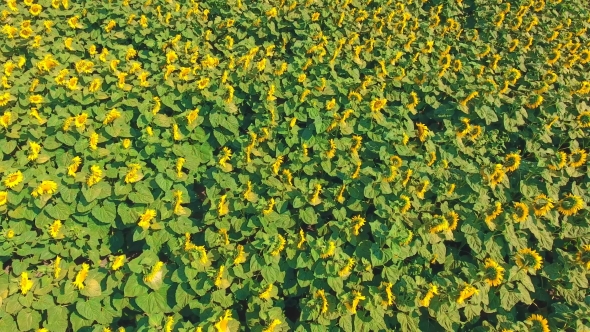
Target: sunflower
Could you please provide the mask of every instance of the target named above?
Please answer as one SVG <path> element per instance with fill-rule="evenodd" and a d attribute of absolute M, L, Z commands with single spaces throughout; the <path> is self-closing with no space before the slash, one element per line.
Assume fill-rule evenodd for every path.
<path fill-rule="evenodd" d="M 478 125 L 475 125 L 471 126 L 471 129 L 469 133 L 469 138 L 473 141 L 475 141 L 482 133 L 482 127 Z"/>
<path fill-rule="evenodd" d="M 511 154 L 506 155 L 504 159 L 505 161 L 504 165 L 503 165 L 508 172 L 512 172 L 516 170 L 519 166 L 521 161 L 521 158 L 519 154 L 513 153 L 509 153 Z"/>
<path fill-rule="evenodd" d="M 11 96 L 8 92 L 4 92 L 6 93 L 0 94 L 0 106 L 4 106 L 7 105 L 11 97 Z"/>
<path fill-rule="evenodd" d="M 460 71 L 462 68 L 462 64 L 461 60 L 458 59 L 454 61 L 453 66 L 453 70 L 456 72 Z"/>
<path fill-rule="evenodd" d="M 85 123 L 88 117 L 88 114 L 86 113 L 82 113 L 75 117 L 75 124 L 76 128 L 84 127 L 85 125 Z"/>
<path fill-rule="evenodd" d="M 201 90 L 205 89 L 208 85 L 210 80 L 208 79 L 210 78 L 203 78 L 196 83 L 198 83 L 197 87 Z"/>
<path fill-rule="evenodd" d="M 494 172 L 490 175 L 489 179 L 491 188 L 494 189 L 496 185 L 497 185 L 502 181 L 506 174 L 501 164 L 497 164 L 496 163 Z"/>
<path fill-rule="evenodd" d="M 417 123 L 416 125 L 417 127 L 417 131 L 418 137 L 422 143 L 423 142 L 427 139 L 427 138 L 429 134 L 429 130 L 427 126 L 421 123 Z"/>
<path fill-rule="evenodd" d="M 430 233 L 434 234 L 442 232 L 448 230 L 450 226 L 448 220 L 443 216 L 436 215 L 434 216 L 435 220 L 432 226 L 429 231 Z"/>
<path fill-rule="evenodd" d="M 557 208 L 560 213 L 567 216 L 570 216 L 578 213 L 578 211 L 584 207 L 584 200 L 579 196 L 570 194 L 565 195 L 567 196 L 559 201 Z"/>
<path fill-rule="evenodd" d="M 523 222 L 527 219 L 529 214 L 529 210 L 528 206 L 524 203 L 520 202 L 515 202 L 514 205 L 515 210 L 513 214 L 512 215 L 513 219 L 517 222 Z"/>
<path fill-rule="evenodd" d="M 525 104 L 525 107 L 532 109 L 538 108 L 543 102 L 544 98 L 540 95 L 534 95 L 534 96 L 528 98 L 528 103 Z"/>
<path fill-rule="evenodd" d="M 38 104 L 42 103 L 43 101 L 43 97 L 40 95 L 31 95 L 29 99 L 31 103 Z"/>
<path fill-rule="evenodd" d="M 461 125 L 460 123 L 458 130 L 457 128 L 456 134 L 458 138 L 461 138 L 465 136 L 470 132 L 471 126 L 468 118 L 461 118 Z"/>
<path fill-rule="evenodd" d="M 408 109 L 413 110 L 417 107 L 419 103 L 419 99 L 416 92 L 414 91 L 413 90 L 410 94 L 410 96 L 411 102 L 406 105 Z"/>
<path fill-rule="evenodd" d="M 503 210 L 500 202 L 496 202 L 493 210 L 491 210 L 489 214 L 486 215 L 485 220 L 486 224 L 491 228 L 490 225 L 493 225 L 493 221 L 501 214 Z"/>
<path fill-rule="evenodd" d="M 479 292 L 478 289 L 473 286 L 469 284 L 466 284 L 462 290 L 460 292 L 459 298 L 455 301 L 459 304 L 462 304 L 468 299 Z"/>
<path fill-rule="evenodd" d="M 33 33 L 33 30 L 29 27 L 25 27 L 21 29 L 19 34 L 22 38 L 26 39 L 30 37 Z"/>
<path fill-rule="evenodd" d="M 541 315 L 536 314 L 532 314 L 532 315 L 528 317 L 526 321 L 533 325 L 533 327 L 536 331 L 549 332 L 550 332 L 547 319 L 545 318 Z"/>
<path fill-rule="evenodd" d="M 4 191 L 0 191 L 0 206 L 7 204 L 8 192 Z"/>
<path fill-rule="evenodd" d="M 16 186 L 21 182 L 23 181 L 23 176 L 20 170 L 10 174 L 5 178 L 4 183 L 5 186 L 10 189 Z"/>
<path fill-rule="evenodd" d="M 545 215 L 554 207 L 553 202 L 553 200 L 549 198 L 544 194 L 541 194 L 537 196 L 532 204 L 535 216 L 540 217 L 544 216 Z"/>
<path fill-rule="evenodd" d="M 37 188 L 32 192 L 32 197 L 37 197 L 41 195 L 49 194 L 49 195 L 53 194 L 57 191 L 57 187 L 58 187 L 56 182 L 50 180 L 46 180 L 41 182 Z"/>
<path fill-rule="evenodd" d="M 566 152 L 558 151 L 554 157 L 552 159 L 552 163 L 548 165 L 548 169 L 555 171 L 561 169 L 566 166 L 567 160 L 567 156 Z"/>
<path fill-rule="evenodd" d="M 503 280 L 504 274 L 505 269 L 492 259 L 488 257 L 485 261 L 484 272 L 485 281 L 491 286 L 499 286 Z"/>
<path fill-rule="evenodd" d="M 383 98 L 381 99 L 376 99 L 371 101 L 370 103 L 370 107 L 371 111 L 376 112 L 380 111 L 381 110 L 385 107 L 387 100 L 388 99 Z"/>
<path fill-rule="evenodd" d="M 587 158 L 587 153 L 585 150 L 581 149 L 575 149 L 573 150 L 572 150 L 569 156 L 570 161 L 569 165 L 576 168 L 579 167 L 583 166 L 586 162 Z"/>
<path fill-rule="evenodd" d="M 38 4 L 33 4 L 29 9 L 30 13 L 34 16 L 38 16 L 40 14 L 42 10 L 42 6 Z"/>
<path fill-rule="evenodd" d="M 392 164 L 392 166 L 398 168 L 402 166 L 402 159 L 398 156 L 392 156 L 391 158 L 390 156 L 390 160 Z"/>
<path fill-rule="evenodd" d="M 449 226 L 449 230 L 452 231 L 456 229 L 458 225 L 459 219 L 459 215 L 458 213 L 454 211 L 451 211 L 446 215 L 450 218 L 451 222 Z"/>
<path fill-rule="evenodd" d="M 542 265 L 542 258 L 536 251 L 529 248 L 525 248 L 518 251 L 515 257 L 515 260 L 518 267 L 527 271 L 530 272 L 531 270 L 536 271 L 540 269 Z"/>
<path fill-rule="evenodd" d="M 583 245 L 581 250 L 577 253 L 576 258 L 577 261 L 584 267 L 588 270 L 590 270 L 590 245 L 586 244 L 588 245 Z"/>

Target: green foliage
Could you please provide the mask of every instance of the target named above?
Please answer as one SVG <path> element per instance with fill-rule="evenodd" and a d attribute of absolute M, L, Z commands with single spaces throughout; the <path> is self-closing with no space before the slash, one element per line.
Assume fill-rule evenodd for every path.
<path fill-rule="evenodd" d="M 468 331 L 590 330 L 589 284 L 590 250 L 588 149 L 590 76 L 589 8 L 583 1 L 540 0 L 493 2 L 479 0 L 411 1 L 380 0 L 300 1 L 125 1 L 8 0 L 0 11 L 0 77 L 0 262 L 0 331 L 179 331 Z"/>

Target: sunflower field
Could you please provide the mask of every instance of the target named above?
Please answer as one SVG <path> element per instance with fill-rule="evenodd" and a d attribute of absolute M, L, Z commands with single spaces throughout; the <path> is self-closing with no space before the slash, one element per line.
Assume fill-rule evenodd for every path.
<path fill-rule="evenodd" d="M 195 331 L 230 332 L 241 331 L 590 331 L 590 175 L 587 156 L 590 149 L 590 4 L 583 0 L 71 0 L 0 0 L 0 331 L 66 332 Z"/>

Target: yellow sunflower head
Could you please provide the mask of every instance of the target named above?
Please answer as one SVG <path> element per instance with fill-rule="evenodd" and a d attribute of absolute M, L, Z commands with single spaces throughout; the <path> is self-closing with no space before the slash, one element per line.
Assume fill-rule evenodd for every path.
<path fill-rule="evenodd" d="M 485 260 L 484 273 L 484 277 L 486 282 L 491 286 L 499 286 L 503 280 L 504 274 L 505 269 L 492 259 L 490 258 Z"/>
<path fill-rule="evenodd" d="M 564 151 L 559 151 L 551 158 L 551 162 L 548 166 L 549 169 L 555 171 L 561 169 L 566 166 L 567 160 L 567 155 Z"/>
<path fill-rule="evenodd" d="M 541 194 L 537 196 L 532 204 L 535 216 L 540 217 L 544 216 L 545 215 L 554 207 L 553 200 L 549 198 L 544 194 Z"/>
<path fill-rule="evenodd" d="M 541 315 L 536 314 L 532 314 L 529 318 L 526 319 L 527 323 L 532 324 L 534 328 L 538 331 L 546 332 L 550 332 L 550 331 L 547 319 L 545 318 Z"/>
<path fill-rule="evenodd" d="M 585 128 L 590 128 L 590 112 L 587 111 L 582 113 L 577 116 L 577 121 L 580 127 Z"/>
<path fill-rule="evenodd" d="M 527 219 L 529 214 L 529 210 L 528 206 L 524 203 L 520 202 L 516 202 L 515 204 L 514 202 L 514 212 L 512 215 L 513 219 L 517 222 L 523 222 Z"/>
<path fill-rule="evenodd" d="M 590 246 L 588 243 L 587 245 L 583 245 L 581 250 L 577 253 L 576 258 L 579 263 L 588 270 L 590 270 Z"/>
<path fill-rule="evenodd" d="M 581 149 L 575 149 L 573 150 L 572 150 L 569 156 L 570 162 L 570 166 L 575 167 L 579 167 L 583 166 L 586 162 L 587 158 L 587 153 L 585 150 Z"/>
<path fill-rule="evenodd" d="M 30 8 L 29 9 L 30 13 L 34 16 L 38 16 L 41 12 L 42 10 L 42 6 L 38 4 L 32 4 Z"/>
<path fill-rule="evenodd" d="M 394 167 L 398 168 L 402 166 L 402 159 L 398 156 L 393 156 L 389 158 L 391 162 Z"/>
<path fill-rule="evenodd" d="M 510 172 L 515 171 L 519 167 L 521 160 L 521 158 L 519 154 L 515 153 L 511 153 L 507 155 L 506 154 L 504 165 L 505 169 Z"/>
<path fill-rule="evenodd" d="M 579 196 L 570 194 L 566 194 L 566 197 L 559 201 L 557 207 L 559 212 L 564 215 L 569 216 L 575 215 L 580 210 L 584 207 L 584 200 Z"/>
<path fill-rule="evenodd" d="M 536 271 L 540 269 L 542 265 L 542 258 L 536 251 L 529 248 L 525 248 L 518 251 L 515 257 L 516 264 L 519 268 L 530 272 L 531 270 Z"/>
<path fill-rule="evenodd" d="M 6 177 L 4 181 L 4 185 L 8 188 L 12 188 L 16 186 L 21 182 L 23 181 L 23 176 L 21 172 L 20 171 L 16 171 L 16 172 L 10 174 Z"/>
<path fill-rule="evenodd" d="M 465 136 L 469 133 L 471 128 L 470 121 L 468 118 L 462 118 L 460 123 L 456 131 L 457 137 L 461 138 Z"/>

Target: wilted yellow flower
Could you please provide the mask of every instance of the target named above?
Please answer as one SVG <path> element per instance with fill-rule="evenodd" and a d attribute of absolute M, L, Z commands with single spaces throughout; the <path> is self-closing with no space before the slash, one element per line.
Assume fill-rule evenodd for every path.
<path fill-rule="evenodd" d="M 26 295 L 33 285 L 33 283 L 28 277 L 28 273 L 26 272 L 22 272 L 21 274 L 20 287 L 21 293 L 24 295 Z"/>
<path fill-rule="evenodd" d="M 37 143 L 32 141 L 29 141 L 29 151 L 28 160 L 31 161 L 35 161 L 38 157 L 41 150 L 41 146 Z"/>
<path fill-rule="evenodd" d="M 438 295 L 438 289 L 436 285 L 430 284 L 430 285 L 429 289 L 424 297 L 424 298 L 419 301 L 420 305 L 424 307 L 429 307 L 431 301 L 434 296 L 434 295 Z"/>
<path fill-rule="evenodd" d="M 219 317 L 219 321 L 214 324 L 214 326 L 216 330 L 216 332 L 225 332 L 229 331 L 228 324 L 232 319 L 231 311 L 230 310 L 226 310 L 223 316 Z"/>
<path fill-rule="evenodd" d="M 86 280 L 90 266 L 88 264 L 84 263 L 82 265 L 82 269 L 78 272 L 73 283 L 75 287 L 79 289 L 83 289 L 85 287 L 84 282 Z"/>
<path fill-rule="evenodd" d="M 55 260 L 53 270 L 54 274 L 54 278 L 57 279 L 59 276 L 62 270 L 60 266 L 61 261 L 61 257 L 59 256 L 57 256 Z"/>
<path fill-rule="evenodd" d="M 116 109 L 113 109 L 109 111 L 105 117 L 104 122 L 103 120 L 103 125 L 106 125 L 111 123 L 118 118 L 121 117 L 121 113 Z"/>
<path fill-rule="evenodd" d="M 271 294 L 273 287 L 273 283 L 269 284 L 265 290 L 259 294 L 259 298 L 265 300 L 269 300 L 271 296 Z"/>
<path fill-rule="evenodd" d="M 354 292 L 353 290 L 353 299 L 350 304 L 349 302 L 345 303 L 345 305 L 348 310 L 351 314 L 356 314 L 358 305 L 361 300 L 365 300 L 367 298 L 360 293 L 360 292 L 355 290 Z"/>
<path fill-rule="evenodd" d="M 277 237 L 278 242 L 276 243 L 275 244 L 275 248 L 271 253 L 272 256 L 279 256 L 282 250 L 283 251 L 284 250 L 286 243 L 286 241 L 283 236 L 279 234 Z"/>
<path fill-rule="evenodd" d="M 126 257 L 124 254 L 122 255 L 116 256 L 111 267 L 111 269 L 115 271 L 121 268 L 124 264 Z"/>
<path fill-rule="evenodd" d="M 87 180 L 87 184 L 90 188 L 91 187 L 99 182 L 102 178 L 102 174 L 103 172 L 100 166 L 96 165 L 94 165 L 90 167 L 91 173 L 89 176 Z"/>
<path fill-rule="evenodd" d="M 421 142 L 425 142 L 430 132 L 427 126 L 421 123 L 418 123 L 416 124 L 418 137 Z"/>
<path fill-rule="evenodd" d="M 202 90 L 206 88 L 208 85 L 210 81 L 209 78 L 203 78 L 197 82 L 197 85 L 198 89 Z"/>
<path fill-rule="evenodd" d="M 465 300 L 469 299 L 471 297 L 479 292 L 477 288 L 473 287 L 472 285 L 466 284 L 462 290 L 460 292 L 459 298 L 455 301 L 459 304 L 463 304 Z"/>
<path fill-rule="evenodd" d="M 89 92 L 94 92 L 99 91 L 97 90 L 101 87 L 102 81 L 102 80 L 98 78 L 96 78 L 92 80 L 89 87 Z"/>
<path fill-rule="evenodd" d="M 188 121 L 188 124 L 192 124 L 198 117 L 199 113 L 199 109 L 194 109 L 196 110 L 191 111 L 186 117 Z"/>
<path fill-rule="evenodd" d="M 277 16 L 277 9 L 278 8 L 274 7 L 269 10 L 265 12 L 265 13 L 268 18 L 272 18 Z"/>
<path fill-rule="evenodd" d="M 90 135 L 89 142 L 89 146 L 91 150 L 95 150 L 97 149 L 97 145 L 98 143 L 99 137 L 98 133 L 94 132 Z"/>
<path fill-rule="evenodd" d="M 3 128 L 8 128 L 8 125 L 10 125 L 10 122 L 12 118 L 12 113 L 7 111 L 0 117 L 0 126 L 5 127 Z"/>
<path fill-rule="evenodd" d="M 141 167 L 139 164 L 134 163 L 129 165 L 129 169 L 124 179 L 125 183 L 134 183 L 140 180 L 142 176 L 137 172 L 139 171 Z"/>
<path fill-rule="evenodd" d="M 156 216 L 156 211 L 151 209 L 147 209 L 144 213 L 140 215 L 140 219 L 137 225 L 141 227 L 145 230 L 146 230 L 150 227 L 150 223 Z"/>
<path fill-rule="evenodd" d="M 49 228 L 49 233 L 51 237 L 55 239 L 58 236 L 62 226 L 62 224 L 60 220 L 54 220 L 54 221 L 50 227 Z"/>

